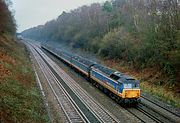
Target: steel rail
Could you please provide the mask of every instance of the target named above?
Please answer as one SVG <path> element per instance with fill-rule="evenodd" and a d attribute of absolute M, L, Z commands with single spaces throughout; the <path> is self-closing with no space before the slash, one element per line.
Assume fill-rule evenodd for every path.
<path fill-rule="evenodd" d="M 52 72 L 48 67 L 44 61 L 40 58 L 39 54 L 35 53 L 37 52 L 31 48 L 30 48 L 43 73 L 49 85 L 55 96 L 57 100 L 64 112 L 69 122 L 73 123 L 78 122 L 89 122 L 88 120 L 83 113 L 78 107 L 68 94 L 64 88 L 59 84 L 58 80 Z M 58 89 L 55 90 L 55 86 L 53 86 L 53 83 L 57 85 L 58 83 Z M 58 93 L 57 91 L 58 90 Z"/>
<path fill-rule="evenodd" d="M 158 108 L 158 113 L 165 116 L 170 120 L 174 121 L 175 122 L 180 122 L 180 115 L 168 109 L 163 106 L 162 106 L 159 104 L 149 99 L 143 95 L 141 95 L 142 101 L 141 103 L 146 106 L 151 108 L 151 109 L 155 111 L 156 109 L 156 112 Z"/>
<path fill-rule="evenodd" d="M 110 122 L 114 123 L 116 122 L 120 122 L 117 118 L 108 111 L 96 101 L 83 89 L 67 74 L 54 62 L 44 53 L 36 46 L 34 46 L 37 51 L 38 52 L 39 52 L 44 59 L 48 62 L 52 69 L 54 69 L 54 70 L 62 79 L 68 86 L 77 96 L 86 106 L 99 120 L 101 122 L 105 123 Z"/>

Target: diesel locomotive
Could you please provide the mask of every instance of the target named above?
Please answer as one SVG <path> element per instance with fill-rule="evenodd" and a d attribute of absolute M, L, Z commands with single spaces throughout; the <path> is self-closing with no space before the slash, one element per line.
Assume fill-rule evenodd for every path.
<path fill-rule="evenodd" d="M 107 93 L 114 99 L 120 103 L 127 104 L 127 103 L 136 104 L 140 101 L 140 81 L 133 78 L 120 72 L 109 68 L 97 63 L 90 60 L 84 58 L 80 56 L 74 55 L 70 53 L 59 50 L 43 45 L 42 48 L 51 53 L 62 60 L 64 62 L 71 66 L 84 75 L 95 85 L 106 93 Z"/>

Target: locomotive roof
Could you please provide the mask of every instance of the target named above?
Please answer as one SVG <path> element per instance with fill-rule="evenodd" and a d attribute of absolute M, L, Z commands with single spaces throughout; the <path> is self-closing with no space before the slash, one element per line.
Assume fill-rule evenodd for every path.
<path fill-rule="evenodd" d="M 139 80 L 133 79 L 128 79 L 123 77 L 118 80 L 119 82 L 128 83 L 135 83 L 139 84 L 141 82 Z"/>
<path fill-rule="evenodd" d="M 68 52 L 60 51 L 61 52 L 68 56 L 72 57 L 73 55 Z"/>
<path fill-rule="evenodd" d="M 115 71 L 111 69 L 99 64 L 95 64 L 93 67 L 108 75 L 109 77 L 112 73 L 116 72 Z"/>
<path fill-rule="evenodd" d="M 139 80 L 137 80 L 134 78 L 130 76 L 124 74 L 118 71 L 117 71 L 113 73 L 112 73 L 110 77 L 121 83 L 139 83 Z"/>
<path fill-rule="evenodd" d="M 124 83 L 140 83 L 140 81 L 135 79 L 136 78 L 131 77 L 127 75 L 123 75 L 118 81 L 120 81 Z"/>
<path fill-rule="evenodd" d="M 82 63 L 88 66 L 92 66 L 90 65 L 95 64 L 95 62 L 89 60 L 81 57 L 82 56 L 76 56 L 78 55 L 74 56 L 73 57 L 73 58 Z"/>

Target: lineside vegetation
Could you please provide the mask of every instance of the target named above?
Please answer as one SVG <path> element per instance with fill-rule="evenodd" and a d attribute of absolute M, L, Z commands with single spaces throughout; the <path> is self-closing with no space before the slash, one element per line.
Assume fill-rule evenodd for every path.
<path fill-rule="evenodd" d="M 16 29 L 16 25 L 15 23 L 12 15 L 8 8 L 9 1 L 0 0 L 0 122 L 3 123 L 33 123 L 48 122 L 48 117 L 44 107 L 42 98 L 38 89 L 32 68 L 32 66 L 25 47 L 23 44 L 17 42 L 15 38 Z"/>

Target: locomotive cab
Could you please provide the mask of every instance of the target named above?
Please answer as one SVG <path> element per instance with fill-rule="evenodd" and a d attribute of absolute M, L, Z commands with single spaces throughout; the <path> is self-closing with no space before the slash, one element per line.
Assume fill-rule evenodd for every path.
<path fill-rule="evenodd" d="M 139 80 L 137 80 L 129 76 L 123 74 L 119 72 L 114 72 L 110 77 L 118 82 L 119 87 L 120 86 L 118 90 L 121 94 L 121 98 L 126 99 L 130 99 L 134 100 L 132 99 L 136 100 L 140 98 L 140 84 Z"/>
<path fill-rule="evenodd" d="M 123 81 L 123 85 L 122 98 L 131 99 L 136 99 L 140 98 L 140 82 L 139 81 L 134 79 L 135 78 L 128 77 L 126 76 Z"/>

